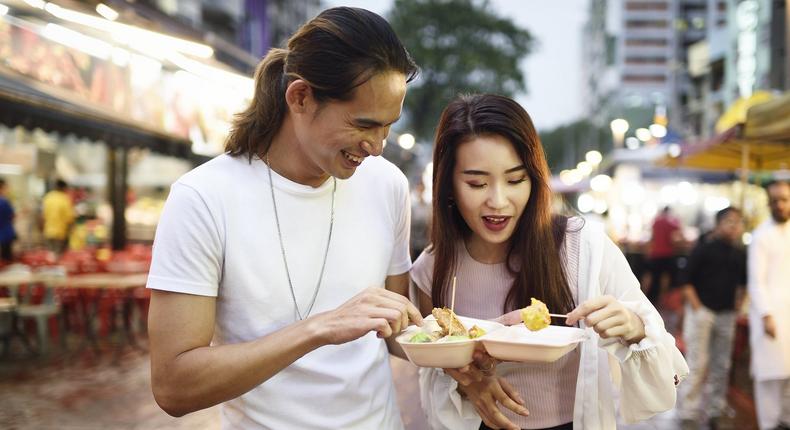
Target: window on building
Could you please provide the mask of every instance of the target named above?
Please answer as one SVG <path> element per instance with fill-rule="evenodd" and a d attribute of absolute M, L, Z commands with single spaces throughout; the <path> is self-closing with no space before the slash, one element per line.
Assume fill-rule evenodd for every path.
<path fill-rule="evenodd" d="M 617 45 L 617 40 L 616 36 L 607 33 L 606 38 L 606 65 L 610 66 L 614 65 L 617 57 L 617 51 L 616 49 Z"/>
<path fill-rule="evenodd" d="M 626 46 L 639 47 L 665 47 L 669 45 L 667 39 L 650 39 L 634 38 L 632 39 L 628 39 L 624 42 Z"/>
<path fill-rule="evenodd" d="M 662 84 L 666 82 L 666 76 L 662 75 L 643 75 L 625 74 L 622 78 L 623 83 L 632 84 Z"/>
<path fill-rule="evenodd" d="M 664 1 L 654 1 L 650 2 L 627 2 L 625 6 L 626 10 L 633 11 L 647 11 L 645 10 L 654 11 L 663 11 L 668 10 L 668 3 Z"/>
<path fill-rule="evenodd" d="M 626 21 L 626 28 L 632 28 L 630 29 L 639 28 L 667 28 L 669 24 L 668 20 L 663 20 L 655 19 L 657 20 L 641 19 L 631 19 Z"/>
<path fill-rule="evenodd" d="M 650 57 L 626 57 L 625 63 L 631 65 L 665 65 L 667 61 L 666 57 L 655 56 Z"/>

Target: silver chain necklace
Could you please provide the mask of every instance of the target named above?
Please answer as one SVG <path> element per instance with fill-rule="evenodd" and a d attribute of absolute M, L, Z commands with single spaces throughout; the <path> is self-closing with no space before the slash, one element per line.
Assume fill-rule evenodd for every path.
<path fill-rule="evenodd" d="M 333 184 L 330 217 L 329 232 L 322 264 L 321 269 L 315 290 L 309 306 L 304 315 L 300 312 L 290 274 L 282 234 L 276 202 L 272 177 L 272 171 L 267 152 L 265 163 L 268 169 L 268 175 L 275 218 L 279 241 L 280 246 L 288 283 L 294 306 L 295 316 L 300 320 L 307 318 L 312 310 L 318 295 L 321 285 L 325 269 L 328 253 L 332 235 L 334 221 L 335 199 L 337 184 L 337 180 L 333 177 Z"/>

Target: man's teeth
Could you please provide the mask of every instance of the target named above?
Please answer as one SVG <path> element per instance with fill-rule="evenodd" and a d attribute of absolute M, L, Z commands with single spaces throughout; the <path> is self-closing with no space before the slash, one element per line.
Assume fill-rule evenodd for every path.
<path fill-rule="evenodd" d="M 344 156 L 349 160 L 356 163 L 360 163 L 364 160 L 363 159 L 362 157 L 357 157 L 347 152 L 343 151 Z"/>

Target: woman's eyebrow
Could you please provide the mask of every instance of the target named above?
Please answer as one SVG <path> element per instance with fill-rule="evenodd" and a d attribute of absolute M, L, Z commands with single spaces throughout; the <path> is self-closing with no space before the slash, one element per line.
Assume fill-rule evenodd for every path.
<path fill-rule="evenodd" d="M 463 174 L 471 175 L 486 176 L 490 175 L 490 172 L 481 170 L 470 169 L 462 171 Z M 520 165 L 515 167 L 505 170 L 505 174 L 513 173 L 522 170 L 526 170 L 526 165 Z"/>

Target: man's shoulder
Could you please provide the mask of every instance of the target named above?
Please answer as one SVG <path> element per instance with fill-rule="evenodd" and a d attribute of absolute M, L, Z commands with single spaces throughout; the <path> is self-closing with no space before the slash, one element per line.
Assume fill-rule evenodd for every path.
<path fill-rule="evenodd" d="M 761 240 L 768 237 L 772 234 L 776 224 L 770 219 L 764 221 L 756 227 L 752 234 L 754 240 Z"/>
<path fill-rule="evenodd" d="M 352 178 L 357 177 L 366 181 L 374 180 L 397 184 L 407 183 L 406 175 L 394 164 L 382 156 L 373 156 L 367 158 L 360 167 Z"/>
<path fill-rule="evenodd" d="M 241 176 L 252 170 L 251 164 L 245 156 L 236 157 L 222 154 L 198 166 L 181 176 L 175 183 L 187 186 L 201 192 L 211 193 L 215 190 L 227 190 L 232 183 L 234 187 L 243 186 L 245 182 Z"/>

